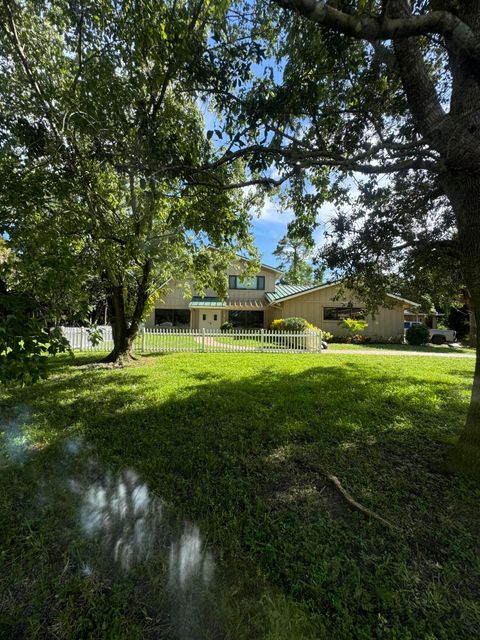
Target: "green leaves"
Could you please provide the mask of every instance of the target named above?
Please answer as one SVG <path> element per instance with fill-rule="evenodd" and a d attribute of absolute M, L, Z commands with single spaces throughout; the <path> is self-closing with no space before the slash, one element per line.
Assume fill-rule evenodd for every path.
<path fill-rule="evenodd" d="M 24 385 L 32 383 L 47 376 L 48 356 L 69 350 L 69 344 L 58 329 L 48 329 L 34 316 L 30 301 L 16 296 L 1 294 L 0 299 L 0 383 L 5 385 L 16 384 Z"/>

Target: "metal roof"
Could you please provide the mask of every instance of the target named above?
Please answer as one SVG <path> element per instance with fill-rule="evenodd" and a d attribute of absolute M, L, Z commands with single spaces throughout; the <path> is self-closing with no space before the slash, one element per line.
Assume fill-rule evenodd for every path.
<path fill-rule="evenodd" d="M 226 306 L 224 301 L 220 300 L 216 297 L 212 297 L 206 296 L 208 297 L 193 296 L 191 302 L 189 303 L 189 307 L 219 307 L 223 308 Z"/>
<path fill-rule="evenodd" d="M 322 284 L 323 285 L 289 285 L 277 284 L 275 288 L 275 292 L 266 292 L 266 299 L 270 302 L 274 302 L 281 299 L 287 298 L 291 296 L 307 293 L 308 291 L 330 286 L 337 283 L 338 281 L 335 282 Z"/>
<path fill-rule="evenodd" d="M 204 308 L 208 307 L 221 308 L 235 310 L 237 309 L 242 310 L 263 310 L 265 307 L 264 299 L 228 299 L 224 302 L 216 297 L 206 296 L 207 297 L 194 296 L 190 302 L 189 307 L 198 308 Z"/>
<path fill-rule="evenodd" d="M 266 298 L 270 304 L 279 301 L 279 302 L 290 298 L 300 296 L 309 292 L 326 288 L 340 284 L 341 280 L 336 280 L 318 285 L 276 285 L 276 289 L 274 293 L 266 293 Z M 395 294 L 386 293 L 386 296 L 412 306 L 420 307 L 420 304 L 406 299 Z"/>

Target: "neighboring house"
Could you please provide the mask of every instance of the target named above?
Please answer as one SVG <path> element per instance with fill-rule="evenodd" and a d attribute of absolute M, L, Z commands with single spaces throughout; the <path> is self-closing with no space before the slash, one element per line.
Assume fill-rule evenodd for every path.
<path fill-rule="evenodd" d="M 406 309 L 404 313 L 404 325 L 405 329 L 409 329 L 412 325 L 422 323 L 429 325 L 431 324 L 431 328 L 436 329 L 438 325 L 438 319 L 444 317 L 444 314 L 438 313 L 427 313 L 421 312 L 415 309 Z"/>
<path fill-rule="evenodd" d="M 314 325 L 337 336 L 348 335 L 347 331 L 341 326 L 343 318 L 352 317 L 365 318 L 369 325 L 362 333 L 372 337 L 402 337 L 404 330 L 404 309 L 419 306 L 413 302 L 392 294 L 387 294 L 388 306 L 381 307 L 374 317 L 364 315 L 362 302 L 352 295 L 346 293 L 339 297 L 340 283 L 336 282 L 313 286 L 291 285 L 281 285 L 276 283 L 281 274 L 280 270 L 262 264 L 258 274 L 251 278 L 243 278 L 240 263 L 228 269 L 228 297 L 224 300 L 219 299 L 213 290 L 208 290 L 203 298 L 195 295 L 190 299 L 186 298 L 181 288 L 173 287 L 163 300 L 157 302 L 146 322 L 146 327 L 165 326 L 198 329 L 218 329 L 227 320 L 236 328 L 268 328 L 274 319 L 296 316 L 304 318 Z"/>

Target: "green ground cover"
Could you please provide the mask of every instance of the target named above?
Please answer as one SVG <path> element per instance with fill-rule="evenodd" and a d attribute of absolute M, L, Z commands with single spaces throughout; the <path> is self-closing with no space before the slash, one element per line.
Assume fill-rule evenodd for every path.
<path fill-rule="evenodd" d="M 26 389 L 0 393 L 0 638 L 181 638 L 391 640 L 478 639 L 480 627 L 480 488 L 473 480 L 437 474 L 435 467 L 464 422 L 475 361 L 468 359 L 432 358 L 299 354 L 206 353 L 151 356 L 126 369 L 77 368 L 66 356 L 53 361 L 51 378 Z M 169 607 L 172 590 L 167 555 L 146 543 L 166 533 L 156 533 L 156 519 L 144 517 L 144 530 L 116 530 L 123 506 L 138 518 L 151 495 L 160 496 L 174 513 L 170 520 L 195 524 L 214 559 L 215 571 L 194 630 L 183 628 L 172 612 L 190 614 L 194 598 Z M 392 530 L 352 509 L 325 478 L 321 471 L 336 475 L 353 497 L 399 527 Z M 184 570 L 195 551 L 195 530 L 178 523 L 189 554 L 182 558 Z M 99 509 L 102 514 L 103 540 L 95 538 Z M 170 558 L 179 549 L 169 542 Z M 93 361 L 91 356 L 76 359 L 83 364 Z"/>
<path fill-rule="evenodd" d="M 337 343 L 329 343 L 329 349 L 334 350 L 348 350 L 371 349 L 403 351 L 412 351 L 422 353 L 462 353 L 475 355 L 475 349 L 468 347 L 451 347 L 447 345 L 431 345 L 417 346 L 405 344 L 383 344 L 369 343 L 359 344 Z"/>

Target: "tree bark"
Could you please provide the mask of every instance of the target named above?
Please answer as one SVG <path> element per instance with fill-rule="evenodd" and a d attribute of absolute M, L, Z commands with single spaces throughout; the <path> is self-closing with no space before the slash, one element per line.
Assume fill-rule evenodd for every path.
<path fill-rule="evenodd" d="M 456 216 L 463 271 L 470 299 L 471 313 L 477 326 L 480 318 L 480 179 L 474 172 L 473 175 L 451 175 L 445 181 L 445 191 L 451 203 Z M 453 471 L 460 471 L 475 475 L 480 477 L 480 345 L 477 340 L 476 351 L 476 362 L 470 404 L 465 425 L 457 445 L 447 458 L 447 469 Z"/>
<path fill-rule="evenodd" d="M 112 285 L 111 295 L 109 301 L 110 308 L 112 333 L 114 346 L 110 354 L 104 360 L 104 362 L 121 363 L 133 359 L 132 348 L 135 335 L 131 336 L 130 328 L 127 322 L 125 310 L 125 298 L 124 287 L 121 282 Z"/>
<path fill-rule="evenodd" d="M 136 298 L 135 307 L 130 322 L 127 318 L 125 299 L 125 287 L 121 278 L 111 283 L 111 294 L 109 302 L 110 308 L 112 332 L 114 347 L 111 353 L 105 358 L 103 362 L 124 363 L 134 359 L 133 350 L 133 344 L 138 333 L 143 316 L 147 307 L 150 291 L 152 263 L 150 259 L 145 261 L 142 267 L 142 274 L 136 292 Z"/>

